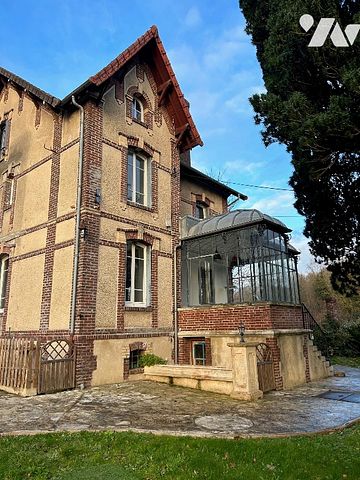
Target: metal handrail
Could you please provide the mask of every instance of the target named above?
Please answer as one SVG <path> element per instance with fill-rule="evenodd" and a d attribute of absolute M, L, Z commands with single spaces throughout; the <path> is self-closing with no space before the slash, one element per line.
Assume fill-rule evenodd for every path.
<path fill-rule="evenodd" d="M 312 340 L 315 340 L 317 346 L 328 360 L 330 361 L 331 351 L 332 350 L 329 344 L 328 338 L 327 334 L 319 323 L 315 319 L 309 310 L 303 302 L 302 306 L 303 326 L 305 330 L 312 330 L 308 337 Z"/>

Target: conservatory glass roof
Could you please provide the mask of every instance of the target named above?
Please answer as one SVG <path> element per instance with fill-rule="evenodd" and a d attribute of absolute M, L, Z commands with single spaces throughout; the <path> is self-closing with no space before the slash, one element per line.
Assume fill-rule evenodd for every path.
<path fill-rule="evenodd" d="M 200 236 L 218 232 L 229 229 L 245 227 L 245 226 L 262 223 L 270 224 L 276 230 L 286 233 L 292 231 L 284 223 L 277 219 L 261 212 L 256 209 L 239 209 L 224 214 L 216 215 L 198 222 L 190 227 L 185 237 L 186 238 Z"/>

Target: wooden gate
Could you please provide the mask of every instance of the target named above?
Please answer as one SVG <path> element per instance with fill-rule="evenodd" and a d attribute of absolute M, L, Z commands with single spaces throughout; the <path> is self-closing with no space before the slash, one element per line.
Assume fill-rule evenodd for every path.
<path fill-rule="evenodd" d="M 75 388 L 75 348 L 74 343 L 66 339 L 51 340 L 41 347 L 38 389 L 38 393 L 52 393 Z"/>
<path fill-rule="evenodd" d="M 8 337 L 10 338 L 0 338 L 0 389 L 12 393 L 23 395 L 33 395 L 37 393 L 38 368 L 39 362 L 39 343 L 34 339 Z"/>
<path fill-rule="evenodd" d="M 264 392 L 264 393 L 275 389 L 275 381 L 272 355 L 270 347 L 266 343 L 261 343 L 256 347 L 257 363 L 258 377 L 259 385 L 259 389 Z"/>

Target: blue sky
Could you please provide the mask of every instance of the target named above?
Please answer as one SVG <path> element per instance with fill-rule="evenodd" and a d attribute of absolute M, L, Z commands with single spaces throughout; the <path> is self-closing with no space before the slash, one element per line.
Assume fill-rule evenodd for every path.
<path fill-rule="evenodd" d="M 251 94 L 264 91 L 261 72 L 250 38 L 244 33 L 244 20 L 236 0 L 184 0 L 177 2 L 173 0 L 135 0 L 131 2 L 120 0 L 64 0 L 60 1 L 44 0 L 2 0 L 2 27 L 0 31 L 0 64 L 48 92 L 61 98 L 103 67 L 152 25 L 156 24 L 182 89 L 191 106 L 191 113 L 206 146 L 193 149 L 193 166 L 225 181 L 232 181 L 231 186 L 248 195 L 250 200 L 238 203 L 238 208 L 258 208 L 264 212 L 278 217 L 293 229 L 292 243 L 303 252 L 299 269 L 304 271 L 311 262 L 306 240 L 302 235 L 304 222 L 293 207 L 294 197 L 287 184 L 292 170 L 289 156 L 283 147 L 274 145 L 266 149 L 262 142 L 259 127 L 255 126 L 251 106 L 247 100 Z M 246 187 L 235 183 L 276 187 L 286 189 L 281 191 Z"/>

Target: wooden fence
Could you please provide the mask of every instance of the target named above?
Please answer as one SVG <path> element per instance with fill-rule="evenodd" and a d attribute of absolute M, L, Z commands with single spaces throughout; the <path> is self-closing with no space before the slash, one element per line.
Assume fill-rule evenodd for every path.
<path fill-rule="evenodd" d="M 74 343 L 66 339 L 59 339 L 48 342 L 42 346 L 39 340 L 27 338 L 10 338 L 0 338 L 0 389 L 9 392 L 25 396 L 34 395 L 42 393 L 51 393 L 71 389 L 75 387 L 75 348 Z"/>
<path fill-rule="evenodd" d="M 38 375 L 39 368 L 40 350 L 38 342 L 34 339 L 14 338 L 0 338 L 0 388 L 11 393 L 16 393 L 22 395 L 33 395 L 37 393 Z"/>

